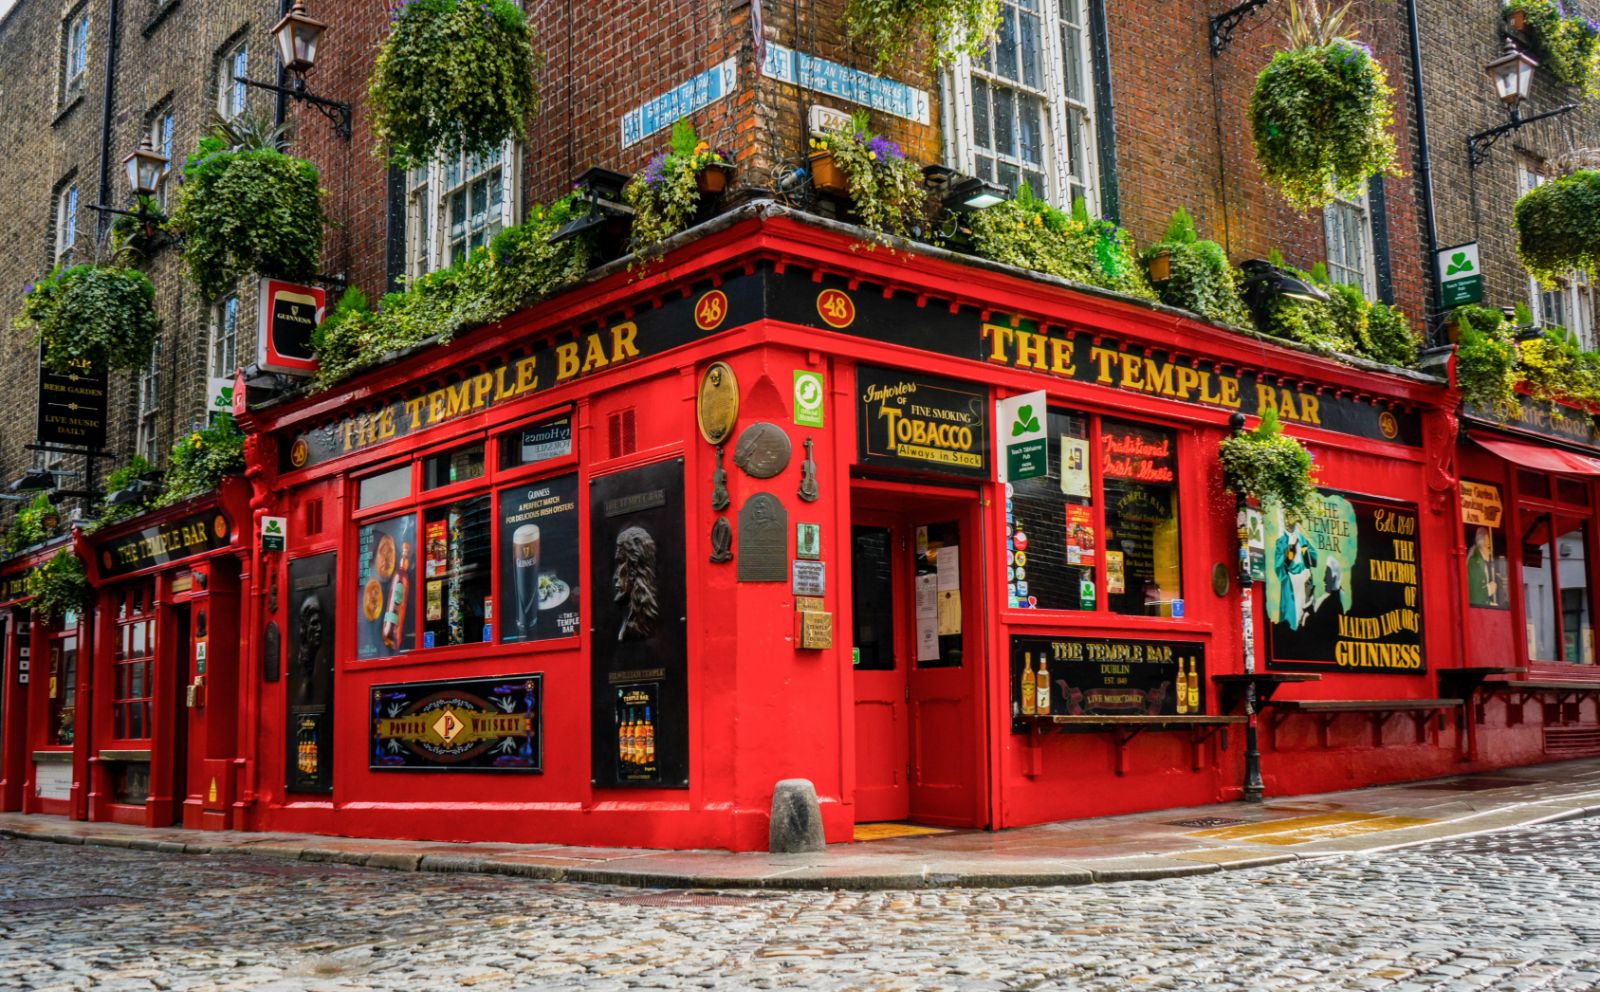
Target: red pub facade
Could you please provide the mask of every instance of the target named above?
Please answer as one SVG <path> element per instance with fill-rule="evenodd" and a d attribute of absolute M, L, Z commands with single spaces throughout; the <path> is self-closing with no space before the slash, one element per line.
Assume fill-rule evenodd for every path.
<path fill-rule="evenodd" d="M 816 784 L 829 842 L 850 840 L 855 823 L 888 820 L 985 829 L 1240 798 L 1247 680 L 1260 696 L 1261 764 L 1268 795 L 1289 795 L 1544 760 L 1553 727 L 1580 729 L 1592 657 L 1587 585 L 1569 563 L 1594 559 L 1589 463 L 1570 445 L 1516 441 L 1562 467 L 1507 466 L 1508 424 L 1458 426 L 1455 393 L 1436 377 L 1335 362 L 1154 306 L 930 249 L 868 248 L 851 228 L 758 202 L 687 233 L 661 260 L 633 270 L 615 262 L 575 289 L 444 346 L 416 349 L 323 394 L 293 394 L 236 411 L 249 436 L 247 476 L 217 494 L 78 537 L 97 599 L 89 618 L 35 624 L 16 595 L 7 618 L 1 799 L 8 809 L 138 823 L 391 837 L 761 850 L 775 782 L 799 776 Z M 1249 601 L 1240 600 L 1237 524 L 1216 453 L 1236 414 L 1252 422 L 1269 405 L 1316 456 L 1323 505 L 1309 520 L 1266 506 L 1252 526 Z M 1487 497 L 1465 481 L 1500 487 L 1499 503 L 1525 533 L 1497 575 L 1504 611 L 1467 565 Z M 1546 531 L 1560 551 L 1530 552 Z M 7 592 L 32 558 L 11 562 Z"/>

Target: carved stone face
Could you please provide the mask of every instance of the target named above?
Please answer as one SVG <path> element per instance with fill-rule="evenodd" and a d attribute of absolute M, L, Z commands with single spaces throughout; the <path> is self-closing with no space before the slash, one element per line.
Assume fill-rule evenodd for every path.
<path fill-rule="evenodd" d="M 626 612 L 618 640 L 646 639 L 653 634 L 658 613 L 656 581 L 656 544 L 649 532 L 641 527 L 627 527 L 618 534 L 614 550 L 613 592 L 615 601 L 626 604 Z"/>
<path fill-rule="evenodd" d="M 303 669 L 310 670 L 322 652 L 323 626 L 322 606 L 319 597 L 312 593 L 302 601 L 298 614 L 298 653 L 297 660 Z"/>

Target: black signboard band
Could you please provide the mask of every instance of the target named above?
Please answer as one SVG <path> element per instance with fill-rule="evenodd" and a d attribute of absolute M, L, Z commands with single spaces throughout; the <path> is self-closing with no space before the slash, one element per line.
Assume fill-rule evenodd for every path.
<path fill-rule="evenodd" d="M 167 564 L 196 555 L 222 548 L 227 545 L 231 528 L 226 515 L 218 508 L 136 530 L 101 544 L 97 553 L 101 578 L 112 578 L 130 574 L 152 566 Z"/>

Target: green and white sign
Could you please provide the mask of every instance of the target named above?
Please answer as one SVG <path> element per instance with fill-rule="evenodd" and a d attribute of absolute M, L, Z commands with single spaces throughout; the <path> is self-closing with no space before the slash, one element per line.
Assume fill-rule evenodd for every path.
<path fill-rule="evenodd" d="M 261 551 L 284 551 L 286 544 L 287 518 L 283 517 L 266 516 L 261 519 Z"/>
<path fill-rule="evenodd" d="M 1047 414 L 1047 401 L 1044 391 L 1036 391 L 997 401 L 997 422 L 1006 457 L 997 460 L 1002 482 L 1011 482 L 1048 475 Z"/>
<path fill-rule="evenodd" d="M 794 375 L 793 391 L 794 407 L 794 423 L 798 426 L 820 428 L 824 427 L 824 407 L 825 393 L 823 375 L 817 372 L 801 370 L 795 370 Z"/>
<path fill-rule="evenodd" d="M 1437 262 L 1441 289 L 1442 305 L 1447 308 L 1481 302 L 1483 298 L 1483 281 L 1480 264 L 1478 244 L 1474 242 L 1438 251 Z"/>

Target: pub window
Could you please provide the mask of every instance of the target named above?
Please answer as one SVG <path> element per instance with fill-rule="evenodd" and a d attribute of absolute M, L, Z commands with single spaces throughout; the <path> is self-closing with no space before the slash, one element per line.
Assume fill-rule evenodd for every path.
<path fill-rule="evenodd" d="M 168 165 L 162 173 L 170 178 L 171 165 L 173 153 L 174 113 L 170 98 L 151 112 L 148 121 L 148 133 L 153 147 L 168 158 Z M 159 206 L 166 207 L 169 183 L 163 182 L 157 191 L 155 198 Z"/>
<path fill-rule="evenodd" d="M 154 584 L 146 582 L 133 584 L 116 593 L 116 609 L 113 670 L 113 736 L 119 740 L 146 740 L 152 735 L 151 700 L 153 693 L 153 662 L 155 653 Z"/>
<path fill-rule="evenodd" d="M 1172 617 L 1184 616 L 1177 494 L 1176 435 L 1169 430 L 1052 408 L 1048 418 L 1048 476 L 1012 483 L 1008 492 L 1008 605 L 1017 608 L 1080 611 L 1104 610 L 1118 614 Z"/>
<path fill-rule="evenodd" d="M 76 707 L 76 674 L 78 661 L 77 614 L 68 611 L 62 621 L 63 630 L 71 633 L 54 633 L 49 640 L 49 667 L 47 692 L 49 705 L 47 736 L 49 744 L 55 746 L 71 746 L 75 739 Z"/>
<path fill-rule="evenodd" d="M 1518 508 L 1517 523 L 1521 541 L 1520 571 L 1527 656 L 1530 661 L 1591 665 L 1596 664 L 1592 607 L 1593 578 L 1590 550 L 1588 486 L 1577 480 L 1519 470 L 1518 491 L 1525 500 Z M 1469 547 L 1469 603 L 1475 590 L 1471 582 L 1477 549 Z M 1557 497 L 1553 502 L 1548 496 L 1553 490 Z"/>
<path fill-rule="evenodd" d="M 357 659 L 384 659 L 413 651 L 473 644 L 513 643 L 576 636 L 579 619 L 578 483 L 572 468 L 570 414 L 510 430 L 489 441 L 481 440 L 433 453 L 359 481 L 361 508 L 378 507 L 376 514 L 361 513 L 357 528 Z M 552 454 L 549 425 L 565 424 L 564 439 L 555 446 L 567 454 Z M 412 473 L 419 470 L 422 486 L 412 495 Z"/>
<path fill-rule="evenodd" d="M 1339 197 L 1324 208 L 1325 241 L 1328 275 L 1333 282 L 1357 287 L 1368 300 L 1376 299 L 1372 220 L 1368 193 L 1364 189 L 1353 198 Z"/>

